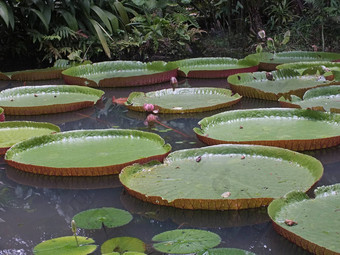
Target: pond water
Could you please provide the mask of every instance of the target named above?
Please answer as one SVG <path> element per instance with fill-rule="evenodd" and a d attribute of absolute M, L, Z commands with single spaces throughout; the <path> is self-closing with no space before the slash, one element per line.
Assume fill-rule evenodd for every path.
<path fill-rule="evenodd" d="M 70 227 L 70 221 L 74 215 L 84 210 L 101 207 L 113 207 L 128 210 L 133 216 L 133 220 L 128 224 L 122 227 L 104 230 L 79 230 L 79 235 L 92 237 L 99 246 L 105 241 L 113 237 L 128 236 L 140 238 L 148 245 L 147 253 L 157 253 L 151 247 L 151 240 L 153 236 L 164 231 L 182 228 L 195 228 L 207 230 L 214 232 L 221 236 L 223 242 L 217 247 L 230 247 L 244 249 L 259 254 L 293 254 L 304 255 L 309 253 L 290 242 L 275 232 L 266 213 L 266 208 L 235 211 L 224 211 L 184 210 L 158 206 L 146 203 L 132 197 L 125 192 L 116 176 L 92 177 L 57 177 L 43 176 L 25 173 L 8 166 L 4 161 L 2 156 L 0 160 L 0 255 L 32 254 L 33 247 L 44 240 L 72 234 Z M 231 109 L 242 109 L 280 107 L 277 102 L 243 98 L 240 103 L 224 110 L 193 114 L 159 115 L 161 123 L 179 131 L 175 132 L 157 124 L 152 127 L 148 127 L 143 124 L 147 114 L 128 110 L 124 106 L 111 103 L 112 96 L 118 97 L 127 97 L 131 91 L 141 91 L 145 92 L 169 87 L 168 83 L 149 86 L 124 88 L 104 88 L 105 94 L 103 100 L 93 107 L 73 112 L 36 116 L 6 116 L 6 120 L 27 120 L 43 122 L 50 122 L 59 126 L 62 131 L 85 129 L 127 128 L 155 132 L 164 138 L 166 142 L 172 145 L 173 151 L 181 149 L 206 146 L 196 138 L 192 129 L 197 126 L 197 122 L 203 118 L 219 112 Z M 340 146 L 333 148 L 304 152 L 317 158 L 324 164 L 325 173 L 316 186 L 333 184 L 340 182 Z M 207 86 L 229 88 L 226 79 L 202 80 L 181 80 L 182 86 L 203 87 Z M 0 90 L 21 85 L 23 83 L 3 81 L 0 85 Z M 28 82 L 27 85 L 40 84 L 63 84 L 62 80 L 34 83 Z M 100 248 L 94 254 L 100 254 Z"/>

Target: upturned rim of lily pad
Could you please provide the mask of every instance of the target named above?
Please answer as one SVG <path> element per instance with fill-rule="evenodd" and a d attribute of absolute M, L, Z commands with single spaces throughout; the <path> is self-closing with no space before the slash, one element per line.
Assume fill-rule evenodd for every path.
<path fill-rule="evenodd" d="M 164 139 L 158 135 L 150 132 L 126 129 L 95 129 L 93 130 L 77 130 L 58 133 L 50 135 L 45 135 L 31 138 L 16 144 L 7 151 L 5 155 L 5 161 L 11 166 L 20 170 L 37 174 L 61 176 L 95 176 L 117 174 L 125 167 L 131 164 L 138 163 L 144 163 L 155 160 L 162 162 L 165 157 L 171 152 L 171 145 L 165 143 Z M 114 164 L 84 167 L 57 167 L 42 165 L 35 165 L 32 163 L 19 162 L 12 159 L 15 156 L 32 148 L 41 147 L 45 144 L 51 144 L 57 141 L 67 141 L 67 139 L 92 137 L 95 138 L 102 138 L 109 137 L 113 138 L 121 136 L 127 139 L 135 137 L 139 138 L 143 137 L 148 140 L 157 141 L 163 153 L 140 158 L 127 162 Z"/>
<path fill-rule="evenodd" d="M 322 176 L 323 172 L 323 167 L 320 161 L 310 156 L 304 154 L 281 148 L 265 146 L 253 145 L 224 144 L 193 149 L 188 149 L 176 151 L 169 154 L 162 164 L 158 162 L 150 162 L 144 165 L 136 164 L 126 167 L 120 173 L 119 177 L 122 184 L 129 194 L 143 201 L 162 206 L 169 206 L 177 208 L 195 210 L 199 209 L 206 210 L 237 210 L 253 208 L 258 208 L 263 206 L 267 206 L 274 200 L 273 196 L 265 197 L 237 198 L 231 198 L 230 196 L 233 191 L 223 193 L 220 197 L 215 199 L 198 198 L 176 198 L 171 201 L 161 196 L 147 194 L 135 189 L 129 185 L 129 179 L 134 178 L 133 175 L 146 171 L 151 175 L 154 167 L 167 165 L 182 159 L 190 159 L 199 163 L 201 160 L 202 155 L 215 155 L 219 156 L 224 154 L 229 155 L 239 155 L 241 159 L 249 155 L 255 157 L 260 156 L 293 162 L 306 168 L 313 177 L 313 182 L 309 183 L 304 191 L 306 192 L 314 186 Z"/>
<path fill-rule="evenodd" d="M 91 95 L 96 96 L 97 99 L 94 101 L 90 101 L 86 100 L 77 102 L 65 103 L 53 103 L 45 105 L 27 106 L 28 105 L 18 106 L 0 106 L 5 109 L 7 115 L 37 115 L 58 113 L 65 112 L 73 111 L 93 106 L 97 102 L 99 101 L 104 94 L 104 91 L 96 89 L 81 86 L 73 85 L 41 85 L 39 86 L 23 86 L 7 89 L 0 92 L 0 97 L 14 97 L 21 94 L 31 94 L 33 98 L 38 98 L 38 94 L 41 93 L 45 94 L 50 92 L 67 93 L 77 93 L 87 95 Z"/>
<path fill-rule="evenodd" d="M 68 84 L 74 84 L 92 87 L 117 87 L 140 86 L 160 83 L 168 81 L 173 77 L 177 77 L 177 67 L 170 63 L 167 63 L 163 61 L 156 61 L 147 63 L 138 61 L 106 61 L 102 62 L 72 67 L 63 71 L 62 74 L 64 81 Z M 151 74 L 140 75 L 120 76 L 104 77 L 98 81 L 89 78 L 83 77 L 85 74 L 100 73 L 108 70 L 119 73 L 119 71 L 128 70 L 144 70 L 142 69 L 156 71 Z"/>
<path fill-rule="evenodd" d="M 6 121 L 5 120 L 5 116 L 4 109 L 0 107 L 0 122 Z"/>
<path fill-rule="evenodd" d="M 279 80 L 279 81 L 297 78 L 304 82 L 303 77 L 300 73 L 292 69 L 281 69 L 279 70 L 270 72 L 270 73 L 264 71 L 260 72 L 248 73 L 243 73 L 232 75 L 228 77 L 228 83 L 230 84 L 230 88 L 235 92 L 243 96 L 251 98 L 255 98 L 274 101 L 278 101 L 278 99 L 282 97 L 286 98 L 290 98 L 292 94 L 302 98 L 305 92 L 310 89 L 318 87 L 340 84 L 340 82 L 335 80 L 330 81 L 326 79 L 322 80 L 316 84 L 310 85 L 307 83 L 303 87 L 281 92 L 279 91 L 276 93 L 264 90 L 257 88 L 251 86 L 252 83 L 257 84 L 260 82 L 266 82 L 270 79 L 273 86 L 275 86 L 275 80 Z M 273 77 L 268 79 L 268 76 Z M 315 74 L 315 81 L 317 77 Z"/>
<path fill-rule="evenodd" d="M 325 96 L 323 97 L 340 95 L 340 85 L 332 85 L 334 86 L 329 86 L 314 88 L 306 91 L 304 94 L 302 99 L 299 97 L 295 96 L 291 96 L 290 100 L 283 97 L 279 98 L 279 102 L 281 107 L 296 108 L 302 108 L 302 107 L 299 103 L 303 102 L 303 100 L 311 100 L 314 98 L 318 98 L 323 96 Z M 308 109 L 326 112 L 326 110 L 323 105 L 319 105 L 315 105 L 307 108 Z M 336 113 L 340 113 L 340 107 L 331 107 L 328 112 Z"/>
<path fill-rule="evenodd" d="M 292 191 L 286 194 L 284 197 L 276 199 L 268 206 L 268 214 L 271 220 L 274 229 L 281 235 L 290 241 L 310 252 L 316 254 L 334 255 L 338 255 L 340 253 L 333 250 L 329 247 L 319 245 L 290 230 L 294 228 L 295 225 L 298 226 L 302 224 L 301 222 L 295 220 L 297 219 L 286 219 L 283 221 L 278 222 L 276 218 L 279 212 L 286 207 L 293 205 L 296 209 L 300 204 L 300 206 L 306 202 L 311 201 L 315 201 L 315 202 L 319 199 L 328 199 L 326 197 L 339 196 L 340 192 L 340 183 L 327 186 L 323 186 L 316 188 L 314 192 L 316 198 L 309 198 L 307 194 L 299 191 Z M 323 218 L 322 211 L 320 211 L 318 217 Z M 323 224 L 320 222 L 313 222 L 314 225 Z"/>
<path fill-rule="evenodd" d="M 199 122 L 200 128 L 195 127 L 194 131 L 199 140 L 208 145 L 227 144 L 247 144 L 271 146 L 279 147 L 296 151 L 313 150 L 336 146 L 340 144 L 340 135 L 332 136 L 323 138 L 309 139 L 293 139 L 263 140 L 234 141 L 216 139 L 206 135 L 204 130 L 212 123 L 243 118 L 254 118 L 276 116 L 282 117 L 286 116 L 304 117 L 314 119 L 320 121 L 328 121 L 338 123 L 340 123 L 340 115 L 334 113 L 330 113 L 317 111 L 312 111 L 308 109 L 278 108 L 259 108 L 257 109 L 236 110 L 219 113 L 203 119 Z"/>
<path fill-rule="evenodd" d="M 142 98 L 155 97 L 159 98 L 163 94 L 168 95 L 166 94 L 171 94 L 176 95 L 176 93 L 185 94 L 192 94 L 193 98 L 196 92 L 198 94 L 200 93 L 204 95 L 205 92 L 213 93 L 225 96 L 226 98 L 225 102 L 217 104 L 204 107 L 188 108 L 183 109 L 182 107 L 177 107 L 168 108 L 160 106 L 161 105 L 154 104 L 154 108 L 158 110 L 159 113 L 173 114 L 184 113 L 194 113 L 201 112 L 210 111 L 232 106 L 240 101 L 243 97 L 236 93 L 234 95 L 231 90 L 222 88 L 217 88 L 202 87 L 198 88 L 176 88 L 175 90 L 171 89 L 165 89 L 157 91 L 147 92 L 148 93 L 142 92 L 132 92 L 129 96 L 125 104 L 128 109 L 141 112 L 145 112 L 143 105 L 137 105 L 133 103 L 133 99 L 141 97 Z"/>
<path fill-rule="evenodd" d="M 194 58 L 184 59 L 172 62 L 178 67 L 178 74 L 180 77 L 193 78 L 208 78 L 206 79 L 215 78 L 224 78 L 230 75 L 238 73 L 249 72 L 254 72 L 258 70 L 258 61 L 250 59 L 245 60 L 244 58 L 240 60 L 235 58 L 225 57 L 204 57 L 200 58 Z M 213 70 L 207 67 L 210 65 L 219 65 L 219 69 Z M 183 71 L 183 67 L 190 67 L 191 65 L 194 70 Z M 200 70 L 197 70 L 197 65 L 201 66 Z M 240 66 L 237 68 L 235 68 L 235 64 Z M 234 65 L 232 68 L 230 65 Z"/>
<path fill-rule="evenodd" d="M 47 80 L 58 79 L 62 78 L 61 72 L 66 68 L 56 67 L 48 67 L 50 68 L 34 69 L 26 70 L 10 72 L 0 73 L 0 80 L 5 80 L 24 81 L 30 81 Z"/>
<path fill-rule="evenodd" d="M 50 129 L 51 131 L 50 133 L 60 132 L 60 128 L 57 126 L 51 123 L 44 122 L 24 121 L 7 121 L 3 122 L 0 122 L 0 129 L 3 128 L 26 128 L 30 129 L 39 128 Z M 4 155 L 6 152 L 11 146 L 7 147 L 0 147 L 0 155 Z"/>
<path fill-rule="evenodd" d="M 282 62 L 276 61 L 275 63 L 275 56 L 281 56 L 289 58 L 297 58 L 295 59 L 297 60 L 293 62 L 299 62 L 306 61 L 304 57 L 311 58 L 311 61 L 323 61 L 327 60 L 335 62 L 339 62 L 340 60 L 340 53 L 328 52 L 301 51 L 285 51 L 281 52 L 274 53 L 268 52 L 263 52 L 259 53 L 251 54 L 246 57 L 246 59 L 254 59 L 259 61 L 259 70 L 267 71 L 271 71 L 275 70 L 277 65 L 283 64 Z M 286 63 L 292 63 L 293 61 L 289 62 Z"/>

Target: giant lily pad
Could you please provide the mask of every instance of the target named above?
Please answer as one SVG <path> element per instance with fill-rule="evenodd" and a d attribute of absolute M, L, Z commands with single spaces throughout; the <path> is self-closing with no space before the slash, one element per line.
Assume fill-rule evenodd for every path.
<path fill-rule="evenodd" d="M 94 105 L 102 96 L 104 92 L 100 90 L 79 86 L 63 85 L 45 85 L 41 86 L 26 86 L 7 89 L 0 92 L 0 106 L 5 109 L 6 114 L 11 115 L 33 115 L 55 113 L 71 111 L 76 110 Z"/>
<path fill-rule="evenodd" d="M 191 78 L 221 78 L 226 77 L 232 74 L 246 72 L 252 72 L 257 71 L 258 67 L 258 61 L 249 59 L 247 60 L 240 60 L 232 58 L 222 57 L 217 58 L 199 58 L 185 59 L 173 62 L 179 68 L 178 72 L 179 76 Z"/>
<path fill-rule="evenodd" d="M 320 52 L 298 51 L 288 51 L 286 52 L 273 53 L 265 52 L 253 54 L 246 57 L 246 59 L 253 59 L 259 61 L 259 70 L 263 70 L 270 71 L 275 70 L 276 66 L 282 64 L 286 63 L 299 62 L 304 62 L 309 61 L 307 62 L 318 61 L 340 61 L 340 53 L 324 52 Z"/>
<path fill-rule="evenodd" d="M 79 247 L 74 236 L 65 236 L 61 237 L 52 239 L 42 242 L 34 247 L 33 252 L 36 255 L 53 255 L 57 254 L 70 255 L 84 255 L 92 253 L 96 250 L 97 246 L 93 244 L 94 240 L 90 238 L 81 236 L 76 236 L 79 244 Z"/>
<path fill-rule="evenodd" d="M 0 80 L 9 80 L 28 81 L 46 80 L 53 79 L 58 79 L 62 78 L 61 72 L 66 68 L 54 67 L 49 67 L 51 68 L 37 69 L 19 71 L 4 73 L 0 73 Z"/>
<path fill-rule="evenodd" d="M 315 111 L 299 109 L 289 109 L 273 108 L 263 109 L 240 110 L 224 112 L 202 119 L 199 123 L 202 129 L 194 128 L 194 131 L 200 140 L 210 145 L 226 143 L 243 144 L 254 144 L 274 146 L 300 151 L 307 150 L 313 150 L 335 146 L 340 144 L 340 115 Z"/>
<path fill-rule="evenodd" d="M 26 140 L 11 147 L 6 153 L 5 159 L 9 165 L 24 171 L 48 175 L 77 176 L 90 176 L 114 174 L 119 173 L 122 168 L 130 164 L 138 162 L 143 163 L 153 160 L 162 160 L 168 154 L 172 147 L 168 144 L 164 144 L 164 140 L 156 134 L 134 130 L 106 129 L 108 130 L 100 130 L 72 131 L 36 137 Z"/>
<path fill-rule="evenodd" d="M 180 254 L 184 254 L 196 252 L 214 247 L 218 245 L 221 241 L 221 238 L 215 233 L 203 230 L 193 229 L 176 229 L 178 230 L 167 231 L 159 234 L 153 237 L 151 241 L 158 242 L 152 245 L 157 250 L 166 253 Z"/>
<path fill-rule="evenodd" d="M 115 208 L 105 207 L 103 208 L 90 209 L 79 213 L 74 216 L 73 219 L 76 223 L 77 227 L 87 229 L 100 229 L 104 226 L 111 228 L 122 226 L 128 224 L 132 219 L 132 215 L 128 212 L 124 210 L 119 209 Z"/>
<path fill-rule="evenodd" d="M 1 122 L 5 121 L 5 117 L 3 108 L 0 107 L 0 122 Z"/>
<path fill-rule="evenodd" d="M 145 254 L 144 253 L 146 246 L 144 242 L 137 238 L 131 237 L 117 237 L 108 240 L 103 243 L 101 247 L 101 253 L 104 254 L 108 254 L 111 252 L 116 252 L 119 254 L 123 254 L 128 255 L 125 253 L 129 252 L 133 252 Z"/>
<path fill-rule="evenodd" d="M 316 88 L 309 90 L 304 94 L 303 99 L 295 96 L 291 96 L 291 100 L 286 99 L 282 98 L 279 99 L 281 106 L 285 107 L 300 108 L 310 108 L 314 110 L 318 110 L 325 111 L 340 113 L 340 86 L 328 86 L 326 87 L 322 87 Z"/>
<path fill-rule="evenodd" d="M 136 164 L 123 169 L 120 175 L 120 180 L 130 194 L 144 201 L 160 205 L 169 206 L 185 209 L 197 209 L 220 210 L 254 208 L 268 205 L 274 199 L 282 196 L 291 190 L 299 190 L 306 191 L 317 181 L 321 178 L 323 171 L 322 164 L 313 157 L 280 148 L 263 146 L 243 145 L 219 145 L 195 149 L 191 149 L 173 152 L 165 159 L 164 164 L 152 163 L 141 165 Z"/>
<path fill-rule="evenodd" d="M 244 250 L 233 248 L 212 248 L 214 249 L 210 249 L 203 251 L 195 253 L 198 255 L 254 255 L 256 254 L 245 250 Z"/>
<path fill-rule="evenodd" d="M 301 75 L 297 71 L 284 69 L 285 70 L 274 71 L 270 73 L 264 72 L 248 73 L 236 74 L 228 77 L 228 81 L 232 90 L 246 97 L 256 98 L 277 101 L 281 97 L 289 98 L 292 94 L 301 97 L 309 89 L 322 86 L 328 86 L 338 83 L 335 81 L 330 81 L 321 75 Z"/>
<path fill-rule="evenodd" d="M 35 136 L 44 135 L 57 132 L 61 131 L 58 126 L 48 123 L 37 122 L 21 121 L 8 121 L 0 123 L 0 155 L 2 155 L 14 144 Z"/>
<path fill-rule="evenodd" d="M 72 67 L 62 72 L 63 77 L 66 83 L 82 85 L 94 87 L 116 87 L 135 86 L 159 83 L 169 81 L 171 77 L 177 76 L 177 69 L 175 65 L 166 63 L 161 61 L 146 63 L 135 61 L 111 61 L 109 62 L 104 62 L 87 65 Z"/>
<path fill-rule="evenodd" d="M 302 74 L 303 74 L 303 72 L 309 69 L 319 67 L 324 67 L 332 71 L 340 71 L 340 63 L 338 62 L 320 61 L 317 61 L 313 62 L 299 62 L 282 64 L 277 66 L 276 67 L 277 70 L 288 69 L 293 69 L 297 71 Z"/>
<path fill-rule="evenodd" d="M 144 104 L 153 104 L 160 113 L 181 113 L 200 112 L 217 109 L 230 106 L 240 101 L 242 97 L 237 94 L 232 95 L 231 91 L 227 89 L 217 88 L 178 88 L 176 89 L 167 89 L 145 93 L 141 92 L 134 92 L 129 95 L 126 104 L 129 109 L 140 111 L 145 111 L 143 107 Z"/>
<path fill-rule="evenodd" d="M 273 201 L 268 208 L 268 213 L 272 220 L 275 230 L 289 240 L 309 251 L 315 254 L 332 254 L 330 255 L 340 254 L 340 235 L 339 231 L 340 227 L 340 184 L 336 184 L 329 186 L 324 186 L 320 187 L 315 190 L 316 199 L 310 199 L 303 193 L 294 191 L 288 194 L 284 197 Z"/>

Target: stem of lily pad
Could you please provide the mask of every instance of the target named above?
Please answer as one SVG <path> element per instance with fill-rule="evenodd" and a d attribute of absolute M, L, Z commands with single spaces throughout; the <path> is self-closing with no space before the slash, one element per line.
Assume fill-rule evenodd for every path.
<path fill-rule="evenodd" d="M 108 238 L 108 236 L 106 228 L 103 222 L 102 223 L 102 227 L 104 231 L 106 238 Z"/>
<path fill-rule="evenodd" d="M 79 245 L 77 237 L 77 229 L 76 224 L 74 220 L 72 220 L 71 223 L 72 231 L 76 241 L 77 246 L 79 247 Z"/>
<path fill-rule="evenodd" d="M 162 123 L 157 120 L 153 120 L 160 125 L 164 126 L 166 128 L 170 129 L 179 134 L 180 134 L 185 137 L 189 137 L 189 136 L 177 130 L 166 125 Z"/>

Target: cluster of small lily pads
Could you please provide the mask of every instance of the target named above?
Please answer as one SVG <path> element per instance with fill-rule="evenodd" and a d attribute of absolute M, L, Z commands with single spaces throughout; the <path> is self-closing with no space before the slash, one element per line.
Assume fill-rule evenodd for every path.
<path fill-rule="evenodd" d="M 93 253 L 97 248 L 93 239 L 77 235 L 77 228 L 88 229 L 101 229 L 119 227 L 127 224 L 131 221 L 133 216 L 127 211 L 121 209 L 105 207 L 105 208 L 92 209 L 81 212 L 75 215 L 72 220 L 71 225 L 73 236 L 66 236 L 48 240 L 41 243 L 34 247 L 33 254 L 71 254 L 78 255 Z M 155 235 L 152 239 L 153 242 L 152 247 L 156 250 L 164 253 L 179 254 L 186 254 L 190 253 L 215 255 L 219 254 L 242 255 L 254 255 L 254 253 L 234 248 L 212 248 L 220 244 L 221 239 L 217 234 L 207 231 L 195 229 L 178 229 L 176 230 L 168 231 Z M 100 248 L 101 254 L 109 255 L 117 255 L 121 254 L 128 255 L 141 255 L 146 254 L 147 246 L 143 241 L 137 238 L 123 236 L 125 237 L 116 237 L 108 240 L 103 243 Z"/>
<path fill-rule="evenodd" d="M 0 123 L 0 133 L 11 139 L 0 143 L 0 151 L 9 165 L 21 170 L 38 174 L 73 176 L 87 176 L 119 174 L 119 178 L 128 193 L 144 201 L 160 205 L 185 209 L 234 210 L 269 206 L 268 212 L 277 231 L 292 241 L 314 253 L 331 254 L 340 252 L 340 248 L 336 240 L 319 238 L 326 233 L 338 237 L 339 233 L 330 229 L 328 225 L 319 226 L 311 231 L 319 233 L 318 238 L 309 235 L 309 219 L 315 217 L 310 212 L 322 206 L 328 219 L 338 219 L 338 205 L 340 201 L 339 184 L 316 189 L 316 199 L 309 199 L 305 194 L 323 175 L 323 166 L 317 159 L 295 151 L 322 149 L 340 144 L 340 74 L 340 62 L 340 54 L 320 52 L 285 52 L 276 54 L 262 53 L 251 55 L 241 60 L 226 58 L 212 58 L 190 59 L 167 63 L 159 61 L 150 63 L 130 61 L 115 61 L 72 67 L 58 73 L 69 85 L 24 86 L 0 91 L 0 120 L 4 120 L 4 114 L 18 115 L 46 114 L 70 111 L 92 106 L 103 97 L 104 92 L 90 87 L 111 87 L 144 85 L 170 81 L 171 88 L 146 93 L 132 92 L 128 98 L 112 99 L 113 103 L 121 103 L 131 110 L 147 112 L 146 125 L 156 124 L 163 125 L 158 119 L 159 114 L 191 113 L 213 110 L 228 107 L 241 101 L 243 96 L 268 100 L 280 101 L 281 106 L 301 109 L 276 108 L 227 111 L 202 119 L 194 130 L 198 138 L 209 147 L 171 152 L 171 147 L 161 137 L 153 133 L 134 130 L 122 130 L 118 129 L 59 132 L 59 127 L 48 123 L 21 122 L 7 121 Z M 220 238 L 215 234 L 205 231 L 183 229 L 164 233 L 153 237 L 155 249 L 165 253 L 234 254 L 225 249 L 208 250 L 219 244 Z M 87 254 L 97 249 L 92 240 L 76 235 L 76 226 L 86 228 L 76 214 L 73 226 L 74 237 L 65 237 L 44 242 L 35 247 L 35 254 L 46 254 L 50 244 L 64 243 L 67 249 L 71 247 Z M 200 78 L 227 78 L 231 89 L 213 88 L 192 88 L 182 87 L 175 77 Z M 115 227 L 106 224 L 106 219 L 117 220 L 120 216 L 107 216 L 107 211 L 118 212 L 115 208 L 90 211 L 91 218 L 99 222 L 99 226 Z M 34 79 L 36 70 L 0 75 L 4 79 Z M 102 245 L 102 254 L 110 254 L 123 243 L 122 239 L 111 239 Z M 57 156 L 44 153 L 46 149 L 58 151 Z M 77 151 L 80 158 L 74 160 L 71 151 Z M 145 252 L 144 243 L 141 249 L 124 251 Z M 56 78 L 45 74 L 44 78 Z"/>

